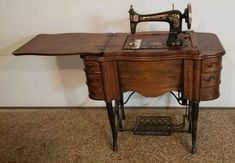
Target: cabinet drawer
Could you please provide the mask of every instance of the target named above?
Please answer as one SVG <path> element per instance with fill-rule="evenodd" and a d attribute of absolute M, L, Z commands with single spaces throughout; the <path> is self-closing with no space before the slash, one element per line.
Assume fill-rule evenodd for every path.
<path fill-rule="evenodd" d="M 86 71 L 91 73 L 96 72 L 100 72 L 100 67 L 99 62 L 95 61 L 85 60 L 87 61 L 84 61 Z"/>
<path fill-rule="evenodd" d="M 97 73 L 98 74 L 93 73 L 95 74 L 87 73 L 86 72 L 87 83 L 89 83 L 91 85 L 101 85 L 102 87 L 102 81 L 101 74 Z"/>
<path fill-rule="evenodd" d="M 104 99 L 104 95 L 102 81 L 101 74 L 99 73 L 95 74 L 97 73 L 92 74 L 91 72 L 91 74 L 86 72 L 86 74 L 87 82 L 86 82 L 88 87 L 89 95 L 90 98 L 96 100 L 102 100 Z"/>
<path fill-rule="evenodd" d="M 200 99 L 202 101 L 212 100 L 218 98 L 220 94 L 219 89 L 219 85 L 216 85 L 216 86 L 201 88 Z"/>
<path fill-rule="evenodd" d="M 202 71 L 203 73 L 207 72 L 211 72 L 218 71 L 222 68 L 221 64 L 222 66 L 222 57 L 215 57 L 217 58 L 204 59 L 202 63 Z"/>
<path fill-rule="evenodd" d="M 220 82 L 220 72 L 211 72 L 213 73 L 209 73 L 203 74 L 201 76 L 201 87 L 206 87 L 218 85 Z"/>
<path fill-rule="evenodd" d="M 103 100 L 104 98 L 103 88 L 102 87 L 98 87 L 91 85 L 90 86 L 88 82 L 87 84 L 89 93 L 89 97 L 94 100 Z"/>

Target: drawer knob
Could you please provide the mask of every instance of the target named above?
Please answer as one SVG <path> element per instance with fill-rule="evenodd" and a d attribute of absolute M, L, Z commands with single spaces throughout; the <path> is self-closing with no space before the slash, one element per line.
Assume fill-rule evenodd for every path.
<path fill-rule="evenodd" d="M 204 79 L 204 81 L 208 82 L 212 82 L 210 81 L 215 80 L 215 76 L 211 76 L 207 79 Z"/>
<path fill-rule="evenodd" d="M 209 64 L 208 63 L 207 67 L 211 68 L 217 65 L 217 62 L 213 62 Z"/>

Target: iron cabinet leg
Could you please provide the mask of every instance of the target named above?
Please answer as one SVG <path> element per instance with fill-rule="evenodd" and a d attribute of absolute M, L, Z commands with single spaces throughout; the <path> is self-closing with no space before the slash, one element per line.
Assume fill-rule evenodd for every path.
<path fill-rule="evenodd" d="M 191 117 L 192 113 L 192 103 L 193 102 L 189 101 L 188 112 L 188 119 L 189 123 L 188 132 L 191 133 L 192 133 L 192 115 Z"/>
<path fill-rule="evenodd" d="M 121 91 L 120 96 L 120 107 L 122 115 L 122 119 L 125 120 L 126 118 L 124 107 L 123 94 Z"/>
<path fill-rule="evenodd" d="M 121 129 L 123 129 L 123 114 L 122 113 L 120 100 L 115 100 L 114 112 L 116 116 L 116 118 L 115 119 L 118 124 L 118 130 Z"/>
<path fill-rule="evenodd" d="M 116 151 L 117 149 L 117 142 L 118 128 L 116 122 L 117 119 L 115 111 L 113 108 L 112 102 L 106 102 L 106 109 L 107 107 L 108 116 L 112 132 L 113 142 L 113 151 Z"/>
<path fill-rule="evenodd" d="M 196 153 L 196 144 L 197 128 L 198 115 L 199 109 L 199 102 L 192 102 L 191 118 L 191 124 L 192 140 L 192 152 L 193 154 Z"/>
<path fill-rule="evenodd" d="M 124 127 L 123 122 L 126 118 L 124 107 L 123 97 L 123 93 L 121 91 L 120 96 L 120 97 L 118 101 L 118 110 L 117 111 L 118 115 L 119 127 L 120 131 L 124 131 L 123 130 Z"/>

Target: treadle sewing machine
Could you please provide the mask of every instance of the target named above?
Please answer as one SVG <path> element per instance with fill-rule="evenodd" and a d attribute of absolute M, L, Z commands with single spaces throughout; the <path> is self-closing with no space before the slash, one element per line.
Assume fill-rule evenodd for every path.
<path fill-rule="evenodd" d="M 129 9 L 130 19 L 131 34 L 125 33 L 105 33 L 101 34 L 81 33 L 53 34 L 42 34 L 37 36 L 13 53 L 15 55 L 43 55 L 47 56 L 72 55 L 80 55 L 84 62 L 88 89 L 90 98 L 96 100 L 104 100 L 106 104 L 113 137 L 113 151 L 117 150 L 117 141 L 118 131 L 123 129 L 122 121 L 126 118 L 124 110 L 123 93 L 127 91 L 135 91 L 147 97 L 157 97 L 167 92 L 171 92 L 176 98 L 181 105 L 187 106 L 187 118 L 189 121 L 189 127 L 188 132 L 192 133 L 192 152 L 196 153 L 196 139 L 199 104 L 200 101 L 212 100 L 219 97 L 220 74 L 222 67 L 222 56 L 225 51 L 216 35 L 211 33 L 199 33 L 191 31 L 186 31 L 182 32 L 182 21 L 184 18 L 189 29 L 191 26 L 191 7 L 189 4 L 182 15 L 181 11 L 173 10 L 156 14 L 144 15 L 137 14 L 132 7 Z M 149 117 L 141 117 L 137 118 L 137 124 L 133 134 L 169 135 L 175 131 L 181 130 L 185 123 L 178 125 L 174 125 L 170 117 L 162 117 L 153 116 Z M 170 27 L 169 32 L 160 32 L 136 33 L 136 25 L 140 22 L 146 21 L 164 21 L 169 23 Z M 170 91 L 178 91 L 179 93 L 178 97 Z M 111 104 L 114 100 L 116 105 Z"/>

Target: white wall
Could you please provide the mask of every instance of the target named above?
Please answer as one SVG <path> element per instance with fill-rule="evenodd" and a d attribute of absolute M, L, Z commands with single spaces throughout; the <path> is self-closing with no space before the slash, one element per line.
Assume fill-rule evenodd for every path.
<path fill-rule="evenodd" d="M 220 106 L 231 107 L 235 106 L 235 100 L 232 99 L 235 97 L 235 76 L 233 67 L 235 60 L 233 53 L 235 53 L 235 34 L 234 30 L 235 24 L 235 0 L 229 0 L 224 1 L 218 0 L 201 0 L 193 1 L 183 0 L 179 1 L 167 0 L 150 0 L 146 1 L 142 0 L 0 0 L 0 106 L 89 106 L 102 105 L 105 103 L 90 100 L 87 95 L 87 88 L 85 84 L 85 79 L 82 60 L 78 56 L 56 57 L 29 56 L 15 57 L 10 53 L 25 43 L 39 33 L 54 33 L 77 32 L 129 32 L 128 11 L 130 5 L 133 4 L 136 11 L 140 13 L 148 13 L 164 11 L 171 9 L 171 4 L 175 2 L 175 8 L 183 11 L 189 1 L 192 5 L 193 11 L 193 22 L 192 29 L 196 31 L 217 33 L 227 52 L 223 59 L 223 65 L 221 91 L 221 97 L 217 100 L 206 102 L 202 102 L 202 106 Z M 145 98 L 140 95 L 136 94 L 129 103 L 129 105 L 142 105 L 146 106 L 153 105 L 167 105 L 174 106 L 178 104 L 168 95 L 161 96 L 160 98 Z M 139 30 L 166 30 L 167 26 L 162 23 L 147 24 L 142 24 Z"/>

